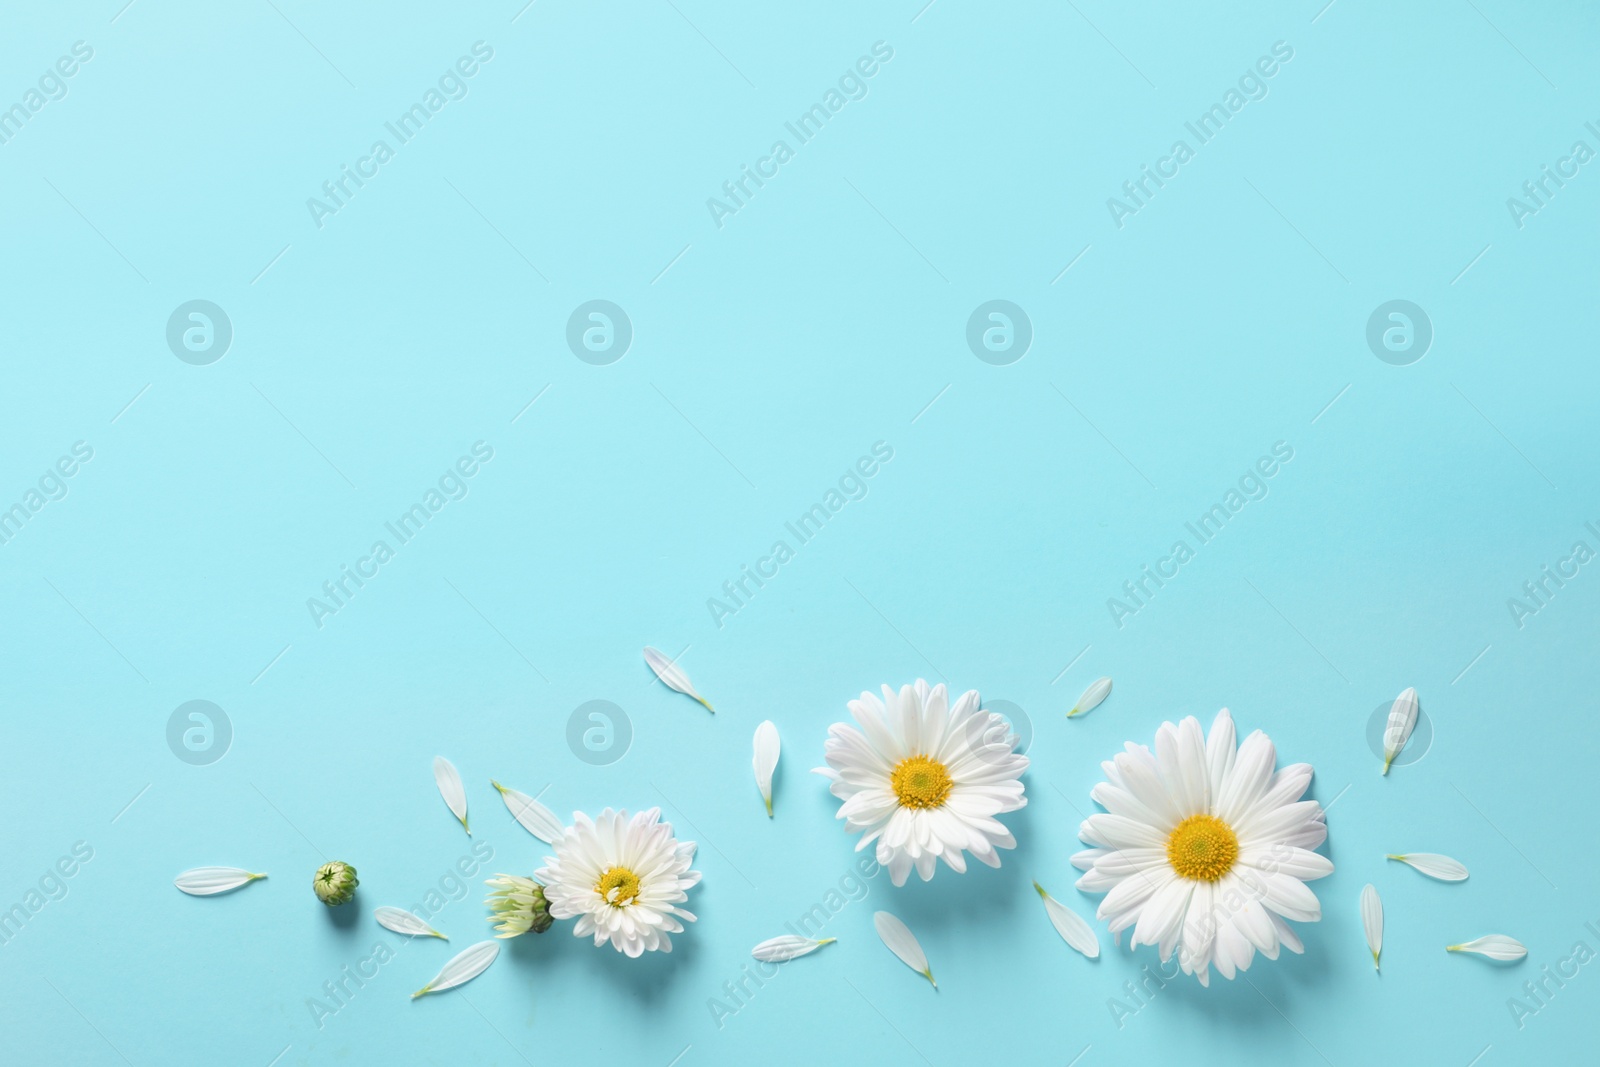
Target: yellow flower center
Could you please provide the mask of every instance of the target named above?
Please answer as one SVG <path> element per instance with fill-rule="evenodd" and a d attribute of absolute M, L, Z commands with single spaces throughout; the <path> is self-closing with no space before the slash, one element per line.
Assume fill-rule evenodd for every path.
<path fill-rule="evenodd" d="M 946 767 L 941 763 L 926 756 L 917 755 L 901 760 L 891 773 L 891 783 L 901 806 L 916 809 L 938 808 L 944 804 L 953 786 L 952 780 Z"/>
<path fill-rule="evenodd" d="M 640 888 L 639 876 L 626 867 L 613 867 L 605 870 L 596 886 L 596 892 L 615 908 L 621 908 L 630 904 L 637 898 Z M 613 889 L 617 894 L 612 896 Z"/>
<path fill-rule="evenodd" d="M 1215 816 L 1200 814 L 1184 819 L 1170 834 L 1166 847 L 1169 862 L 1177 874 L 1189 880 L 1209 882 L 1217 882 L 1231 869 L 1238 857 L 1239 848 L 1236 834 L 1228 824 Z"/>

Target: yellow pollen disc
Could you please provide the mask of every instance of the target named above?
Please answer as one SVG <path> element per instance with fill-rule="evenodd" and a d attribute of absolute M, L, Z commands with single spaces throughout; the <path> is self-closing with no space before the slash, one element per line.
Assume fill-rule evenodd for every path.
<path fill-rule="evenodd" d="M 1201 814 L 1184 819 L 1170 834 L 1166 847 L 1169 862 L 1177 874 L 1184 878 L 1195 881 L 1216 882 L 1228 872 L 1237 860 L 1239 849 L 1237 836 L 1228 824 L 1214 816 Z"/>
<path fill-rule="evenodd" d="M 640 883 L 638 876 L 626 867 L 613 867 L 605 870 L 596 886 L 596 890 L 602 898 L 606 898 L 613 907 L 620 908 L 631 904 L 639 895 Z M 613 889 L 617 890 L 615 898 L 609 897 Z"/>
<path fill-rule="evenodd" d="M 891 784 L 901 806 L 914 809 L 938 808 L 944 804 L 953 786 L 948 770 L 942 763 L 925 756 L 917 755 L 901 760 L 891 773 Z"/>

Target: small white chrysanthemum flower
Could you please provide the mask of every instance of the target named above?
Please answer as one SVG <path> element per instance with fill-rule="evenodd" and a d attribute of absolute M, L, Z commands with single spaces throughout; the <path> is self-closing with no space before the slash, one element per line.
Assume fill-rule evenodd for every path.
<path fill-rule="evenodd" d="M 1073 864 L 1086 872 L 1076 884 L 1083 891 L 1106 894 L 1096 913 L 1114 933 L 1133 927 L 1131 945 L 1155 945 L 1164 963 L 1177 949 L 1181 968 L 1207 986 L 1212 964 L 1227 979 L 1248 968 L 1256 952 L 1275 960 L 1282 946 L 1300 954 L 1304 946 L 1285 920 L 1313 923 L 1321 918 L 1320 903 L 1305 883 L 1332 873 L 1332 862 L 1314 851 L 1328 836 L 1323 809 L 1316 801 L 1301 801 L 1314 773 L 1310 764 L 1293 764 L 1275 772 L 1276 751 L 1268 736 L 1258 730 L 1235 748 L 1235 727 L 1227 709 L 1220 711 L 1207 739 L 1195 717 L 1160 726 L 1153 755 L 1147 747 L 1128 743 L 1125 752 L 1102 764 L 1107 780 L 1093 789 L 1090 796 L 1108 810 L 1084 820 L 1078 835 L 1093 847 L 1072 857 Z"/>
<path fill-rule="evenodd" d="M 837 814 L 850 832 L 863 832 L 857 851 L 876 840 L 876 860 L 888 868 L 894 886 L 903 885 L 913 865 L 923 880 L 930 880 L 940 859 L 960 874 L 966 871 L 965 851 L 992 868 L 1001 865 L 996 848 L 1015 848 L 1015 838 L 994 816 L 1026 806 L 1021 776 L 1030 761 L 1015 750 L 1019 741 L 1000 715 L 980 709 L 979 693 L 969 690 L 950 707 L 944 683 L 931 688 L 920 679 L 897 692 L 884 685 L 882 700 L 866 691 L 848 705 L 859 727 L 843 723 L 831 725 L 824 752 L 828 766 L 814 771 L 832 780 L 831 792 L 843 802 Z"/>
<path fill-rule="evenodd" d="M 496 923 L 497 937 L 503 939 L 519 936 L 528 932 L 544 933 L 554 922 L 541 884 L 530 879 L 512 875 L 499 874 L 485 883 L 494 890 L 486 901 L 492 912 L 489 922 Z"/>
<path fill-rule="evenodd" d="M 687 901 L 687 890 L 700 882 L 701 873 L 690 868 L 697 845 L 674 839 L 671 823 L 660 822 L 660 809 L 654 808 L 632 815 L 607 808 L 594 821 L 580 811 L 555 845 L 556 853 L 533 877 L 543 885 L 551 916 L 558 919 L 576 918 L 574 936 L 593 936 L 596 947 L 608 941 L 619 951 L 636 958 L 646 951 L 671 951 L 670 934 L 684 931 L 680 920 L 695 921 L 695 915 L 675 905 Z"/>

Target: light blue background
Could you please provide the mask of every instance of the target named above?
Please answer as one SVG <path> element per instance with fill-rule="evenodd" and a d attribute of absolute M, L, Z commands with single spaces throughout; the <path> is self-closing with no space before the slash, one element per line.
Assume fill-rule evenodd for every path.
<path fill-rule="evenodd" d="M 1593 843 L 1598 578 L 1586 568 L 1519 629 L 1506 603 L 1598 521 L 1594 354 L 1598 162 L 1518 229 L 1504 202 L 1600 121 L 1596 12 L 1581 3 L 1267 4 L 794 4 L 765 9 L 702 0 L 372 5 L 105 2 L 7 6 L 0 42 L 0 101 L 15 101 L 78 39 L 95 55 L 0 151 L 5 418 L 0 419 L 0 506 L 10 507 L 79 439 L 95 456 L 0 552 L 5 609 L 0 907 L 16 902 L 79 840 L 94 856 L 0 951 L 0 1026 L 18 1063 L 985 1063 L 998 1056 L 1044 1063 L 1534 1063 L 1591 1058 L 1600 973 L 1587 966 L 1519 1030 L 1505 1002 L 1600 922 Z M 1222 707 L 1316 769 L 1336 866 L 1303 956 L 1255 964 L 1243 982 L 1173 983 L 1119 1027 L 1109 1005 L 1153 954 L 1078 958 L 1051 932 L 1029 880 L 1091 916 L 1068 861 L 1101 759 L 1172 718 Z M 855 859 L 815 767 L 825 729 L 859 690 L 922 676 L 1021 705 L 1034 728 L 1027 796 L 1004 867 L 893 889 L 882 875 L 826 927 L 840 943 L 786 969 L 719 1030 L 707 1006 L 762 940 L 821 900 Z M 567 810 L 655 806 L 701 846 L 695 923 L 668 954 L 634 962 L 557 931 L 514 943 L 486 975 L 459 992 L 408 1001 L 451 953 L 485 935 L 481 876 L 533 870 L 542 854 L 488 788 L 491 775 Z M 440 753 L 461 767 L 488 868 L 435 920 L 454 940 L 409 945 L 320 1030 L 305 1001 L 384 939 L 370 908 L 416 903 L 471 846 L 434 792 L 428 763 Z M 479 439 L 495 459 L 335 617 L 313 626 L 306 602 Z M 321 230 L 304 204 L 480 39 L 494 59 Z M 1280 40 L 1295 51 L 1267 88 L 1120 230 L 1105 204 Z M 705 603 L 881 439 L 895 458 L 735 616 L 715 626 Z M 1279 440 L 1294 460 L 1120 630 L 1105 605 Z M 894 57 L 720 230 L 705 204 L 880 39 Z M 1414 684 L 1437 735 L 1425 757 L 1382 778 L 1364 732 L 1372 711 Z M 567 315 L 593 297 L 625 307 L 636 337 L 620 363 L 591 367 L 565 347 Z M 1366 348 L 1368 314 L 1397 297 L 1425 307 L 1437 335 L 1420 363 L 1391 367 Z M 966 316 L 996 297 L 1025 307 L 1036 337 L 1019 363 L 991 367 L 965 347 Z M 191 367 L 166 348 L 167 316 L 196 297 L 225 307 L 236 336 L 221 362 Z M 624 759 L 593 767 L 568 752 L 566 718 L 590 698 L 624 707 L 635 735 Z M 167 749 L 167 717 L 192 698 L 224 707 L 235 736 L 219 763 L 191 767 Z M 922 939 L 941 984 L 936 994 L 875 941 L 876 908 L 893 909 Z M 775 820 L 766 819 L 750 779 L 750 733 L 766 717 L 784 736 Z M 332 922 L 308 884 L 325 855 L 360 868 L 360 914 Z M 171 878 L 205 863 L 270 871 L 270 880 L 212 901 L 181 896 Z M 653 683 L 639 656 L 645 643 L 678 653 L 717 716 Z M 1448 852 L 1473 870 L 1465 885 L 1434 884 L 1381 858 L 1398 849 Z M 1381 978 L 1362 944 L 1356 896 L 1373 881 L 1390 915 Z M 1531 955 L 1508 969 L 1442 950 L 1488 931 L 1520 937 Z M 1064 719 L 1078 691 L 1104 673 L 1117 691 L 1088 719 Z"/>

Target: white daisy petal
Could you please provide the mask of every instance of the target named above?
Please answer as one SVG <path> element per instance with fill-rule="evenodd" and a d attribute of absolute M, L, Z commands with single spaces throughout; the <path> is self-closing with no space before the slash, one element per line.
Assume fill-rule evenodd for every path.
<path fill-rule="evenodd" d="M 937 984 L 932 974 L 925 955 L 918 941 L 902 921 L 886 911 L 879 911 L 874 914 L 874 926 L 881 940 L 907 966 L 925 977 L 937 988 Z"/>
<path fill-rule="evenodd" d="M 769 720 L 759 724 L 754 734 L 753 745 L 754 750 L 753 767 L 757 784 L 769 817 L 773 815 L 772 796 L 773 775 L 780 757 L 780 739 L 776 725 Z"/>
<path fill-rule="evenodd" d="M 471 832 L 467 822 L 467 804 L 463 785 L 459 773 L 449 760 L 441 756 L 433 760 L 433 770 L 439 792 L 449 808 L 470 836 Z"/>
<path fill-rule="evenodd" d="M 1068 713 L 1069 718 L 1079 716 L 1093 710 L 1109 696 L 1112 688 L 1112 679 L 1108 677 L 1103 677 L 1091 683 L 1080 696 L 1074 706 Z"/>
<path fill-rule="evenodd" d="M 1393 762 L 1398 756 L 1411 736 L 1418 717 L 1418 698 L 1414 687 L 1408 687 L 1399 696 L 1391 707 L 1384 733 L 1384 756 L 1383 775 L 1387 775 Z"/>
<path fill-rule="evenodd" d="M 448 941 L 446 936 L 431 927 L 414 913 L 400 908 L 384 906 L 376 908 L 373 916 L 380 925 L 394 932 L 413 937 L 429 936 Z"/>
<path fill-rule="evenodd" d="M 1387 859 L 1398 861 L 1410 866 L 1428 877 L 1443 881 L 1459 881 L 1467 879 L 1469 875 L 1467 868 L 1459 862 L 1448 856 L 1430 853 L 1412 853 L 1408 854 L 1388 854 Z"/>
<path fill-rule="evenodd" d="M 755 946 L 751 954 L 757 961 L 780 963 L 806 955 L 827 944 L 834 943 L 837 939 L 831 938 L 818 940 L 792 935 L 782 935 L 763 942 Z"/>
<path fill-rule="evenodd" d="M 487 940 L 476 944 L 463 951 L 448 961 L 435 978 L 412 995 L 413 999 L 431 993 L 443 991 L 466 983 L 484 972 L 497 958 L 500 946 L 496 940 Z"/>
<path fill-rule="evenodd" d="M 1374 886 L 1368 883 L 1362 890 L 1360 898 L 1360 912 L 1367 943 L 1373 959 L 1375 970 L 1380 970 L 1380 957 L 1382 948 L 1384 915 L 1381 901 Z"/>
<path fill-rule="evenodd" d="M 1507 962 L 1521 959 L 1527 955 L 1527 948 L 1520 942 L 1505 935 L 1490 934 L 1465 943 L 1447 946 L 1447 951 L 1473 953 L 1500 962 Z"/>
<path fill-rule="evenodd" d="M 547 807 L 533 797 L 514 789 L 506 787 L 491 779 L 491 784 L 498 792 L 516 821 L 533 835 L 548 844 L 553 844 L 562 836 L 564 829 L 558 817 Z"/>
<path fill-rule="evenodd" d="M 1034 881 L 1033 886 L 1042 899 L 1052 925 L 1068 945 L 1088 958 L 1098 958 L 1100 950 L 1097 938 L 1089 924 L 1080 916 L 1050 896 L 1038 883 Z"/>
<path fill-rule="evenodd" d="M 176 888 L 189 895 L 200 896 L 215 895 L 231 891 L 254 881 L 266 878 L 267 874 L 250 872 L 242 869 L 227 867 L 201 867 L 182 872 L 174 881 Z"/>
<path fill-rule="evenodd" d="M 1234 763 L 1237 749 L 1235 726 L 1228 708 L 1222 708 L 1214 721 L 1207 739 L 1206 748 L 1209 781 L 1213 805 L 1220 796 L 1223 784 Z"/>
<path fill-rule="evenodd" d="M 713 713 L 716 709 L 695 690 L 688 677 L 676 663 L 656 648 L 646 646 L 643 651 L 646 663 L 661 681 L 670 688 L 693 699 Z"/>

